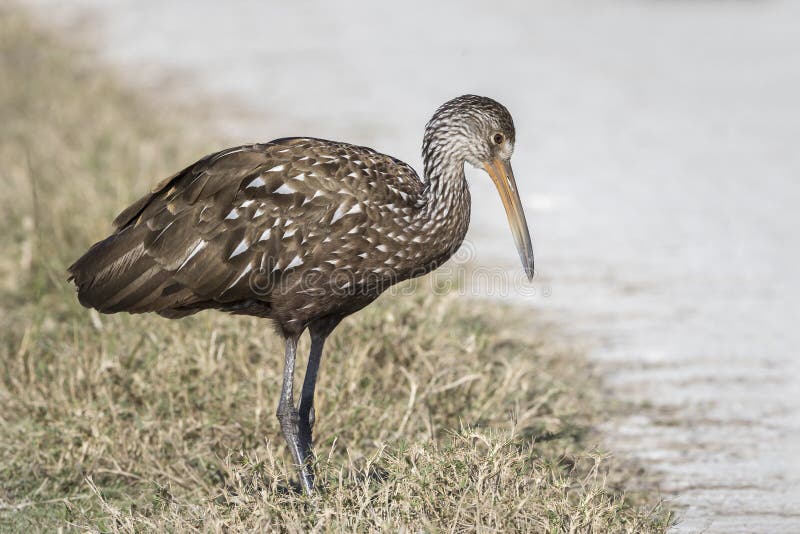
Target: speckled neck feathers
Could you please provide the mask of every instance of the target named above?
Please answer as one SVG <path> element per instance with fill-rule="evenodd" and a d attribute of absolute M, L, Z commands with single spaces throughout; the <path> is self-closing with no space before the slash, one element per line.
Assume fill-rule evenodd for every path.
<path fill-rule="evenodd" d="M 426 259 L 431 263 L 431 268 L 435 268 L 452 255 L 462 243 L 467 231 L 470 217 L 471 200 L 464 170 L 467 155 L 458 140 L 464 134 L 452 120 L 448 109 L 443 107 L 439 109 L 426 127 L 422 148 L 425 188 L 423 192 L 425 203 L 418 216 L 421 223 L 421 232 L 429 236 L 431 247 L 431 257 Z"/>

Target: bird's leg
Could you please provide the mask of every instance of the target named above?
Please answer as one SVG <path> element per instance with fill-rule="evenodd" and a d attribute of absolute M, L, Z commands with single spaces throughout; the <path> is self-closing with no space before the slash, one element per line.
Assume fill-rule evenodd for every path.
<path fill-rule="evenodd" d="M 294 407 L 293 382 L 297 343 L 297 338 L 290 337 L 285 340 L 285 363 L 282 388 L 277 412 L 277 416 L 283 433 L 298 471 L 301 486 L 306 494 L 312 494 L 313 480 L 304 461 L 303 449 L 299 435 L 298 420 L 299 422 L 298 410 Z"/>
<path fill-rule="evenodd" d="M 307 462 L 313 461 L 312 442 L 312 430 L 315 422 L 314 403 L 314 397 L 316 381 L 324 344 L 326 337 L 317 335 L 312 331 L 311 338 L 311 346 L 307 368 L 303 384 L 299 406 L 299 434 L 302 454 Z"/>
<path fill-rule="evenodd" d="M 316 321 L 309 326 L 309 330 L 311 338 L 311 347 L 308 362 L 301 393 L 301 399 L 299 405 L 299 433 L 301 452 L 303 456 L 305 465 L 310 467 L 310 478 L 313 484 L 313 471 L 311 467 L 314 459 L 312 447 L 312 432 L 315 420 L 314 399 L 316 382 L 324 345 L 328 336 L 339 322 L 341 318 L 327 318 L 323 320 Z"/>

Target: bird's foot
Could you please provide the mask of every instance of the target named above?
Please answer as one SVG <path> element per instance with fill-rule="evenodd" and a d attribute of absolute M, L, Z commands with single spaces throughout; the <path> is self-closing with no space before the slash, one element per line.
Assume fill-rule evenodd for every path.
<path fill-rule="evenodd" d="M 314 479 L 312 467 L 313 457 L 311 453 L 310 428 L 305 432 L 306 428 L 301 432 L 300 418 L 297 410 L 293 407 L 279 409 L 277 416 L 286 441 L 289 448 L 297 470 L 300 484 L 304 493 L 311 496 L 313 493 Z M 304 428 L 308 425 L 302 425 Z"/>

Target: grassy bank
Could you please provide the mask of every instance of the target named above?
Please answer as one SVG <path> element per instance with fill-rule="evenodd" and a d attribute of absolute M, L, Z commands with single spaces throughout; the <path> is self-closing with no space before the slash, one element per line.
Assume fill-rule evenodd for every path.
<path fill-rule="evenodd" d="M 186 119 L 191 110 L 168 112 L 123 89 L 84 54 L 62 46 L 35 29 L 16 11 L 0 7 L 0 173 L 3 191 L 0 201 L 0 442 L 0 530 L 52 530 L 57 526 L 93 531 L 309 529 L 330 530 L 662 532 L 670 517 L 645 496 L 626 497 L 614 483 L 618 467 L 593 448 L 588 433 L 604 402 L 579 355 L 557 349 L 546 342 L 548 332 L 526 334 L 531 322 L 524 312 L 421 289 L 411 295 L 386 297 L 342 325 L 330 341 L 318 388 L 316 432 L 321 491 L 312 499 L 287 489 L 293 476 L 274 413 L 280 385 L 282 346 L 265 321 L 207 312 L 178 322 L 147 316 L 99 316 L 80 307 L 65 279 L 65 267 L 91 243 L 107 234 L 112 216 L 161 178 L 224 142 Z"/>

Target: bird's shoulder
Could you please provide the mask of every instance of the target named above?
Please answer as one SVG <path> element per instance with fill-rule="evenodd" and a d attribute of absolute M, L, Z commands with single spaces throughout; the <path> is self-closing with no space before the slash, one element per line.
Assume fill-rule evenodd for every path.
<path fill-rule="evenodd" d="M 365 203 L 374 205 L 382 203 L 388 204 L 397 203 L 415 205 L 422 197 L 424 184 L 412 167 L 401 160 L 364 146 L 315 138 L 289 138 L 272 141 L 268 150 L 281 159 L 285 166 L 284 177 L 287 182 L 292 182 L 299 173 L 305 180 L 311 178 L 312 186 L 322 193 L 327 192 L 336 195 L 350 195 Z"/>

